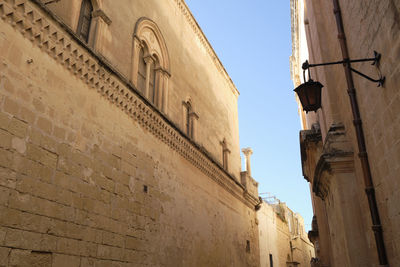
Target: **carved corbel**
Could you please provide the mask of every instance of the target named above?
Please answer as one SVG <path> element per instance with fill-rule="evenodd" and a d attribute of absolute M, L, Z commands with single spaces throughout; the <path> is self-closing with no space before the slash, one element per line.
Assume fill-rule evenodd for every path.
<path fill-rule="evenodd" d="M 354 172 L 354 155 L 351 144 L 346 138 L 344 126 L 340 125 L 333 125 L 330 129 L 325 140 L 323 152 L 319 159 L 315 169 L 314 177 L 312 184 L 313 192 L 319 197 L 324 200 L 329 193 L 330 185 L 331 180 L 337 175 Z"/>

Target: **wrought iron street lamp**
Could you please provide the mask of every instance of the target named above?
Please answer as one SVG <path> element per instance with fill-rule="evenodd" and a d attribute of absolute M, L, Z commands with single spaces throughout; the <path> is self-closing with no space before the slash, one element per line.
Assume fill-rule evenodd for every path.
<path fill-rule="evenodd" d="M 302 67 L 303 71 L 303 77 L 305 82 L 293 90 L 297 93 L 297 94 L 302 105 L 303 109 L 307 113 L 310 111 L 317 111 L 321 106 L 321 94 L 323 85 L 320 82 L 311 80 L 310 72 L 309 68 L 320 66 L 340 64 L 346 65 L 351 63 L 373 61 L 372 65 L 376 65 L 380 62 L 381 55 L 374 50 L 374 57 L 370 58 L 351 60 L 345 60 L 333 62 L 314 64 L 310 64 L 307 60 L 303 63 Z M 363 77 L 373 82 L 378 83 L 378 88 L 384 84 L 385 78 L 380 75 L 379 79 L 374 79 L 350 67 L 350 70 Z M 308 70 L 308 81 L 306 81 L 305 76 L 305 71 Z"/>

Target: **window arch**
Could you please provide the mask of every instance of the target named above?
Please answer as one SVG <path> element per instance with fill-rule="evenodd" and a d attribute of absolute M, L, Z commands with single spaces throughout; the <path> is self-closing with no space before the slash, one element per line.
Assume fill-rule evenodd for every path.
<path fill-rule="evenodd" d="M 131 80 L 138 90 L 142 92 L 146 98 L 162 111 L 162 112 L 167 113 L 168 100 L 168 80 L 170 76 L 169 67 L 169 58 L 167 48 L 164 39 L 158 26 L 152 21 L 146 18 L 140 18 L 136 24 L 134 34 L 134 39 L 132 65 Z M 143 75 L 144 63 L 145 66 L 146 75 Z M 144 86 L 143 85 L 143 77 L 145 77 Z"/>
<path fill-rule="evenodd" d="M 190 98 L 188 98 L 188 100 L 182 102 L 183 106 L 183 130 L 188 137 L 192 139 L 195 139 L 196 127 L 196 123 L 199 117 L 198 116 L 194 111 L 193 104 Z"/>
<path fill-rule="evenodd" d="M 228 145 L 226 139 L 224 138 L 220 143 L 222 147 L 222 165 L 225 170 L 228 170 L 228 162 L 229 162 L 228 158 L 230 151 L 228 148 Z"/>
<path fill-rule="evenodd" d="M 77 32 L 78 36 L 87 43 L 89 42 L 89 38 L 90 28 L 92 20 L 93 6 L 90 0 L 82 0 L 79 19 L 78 23 Z"/>

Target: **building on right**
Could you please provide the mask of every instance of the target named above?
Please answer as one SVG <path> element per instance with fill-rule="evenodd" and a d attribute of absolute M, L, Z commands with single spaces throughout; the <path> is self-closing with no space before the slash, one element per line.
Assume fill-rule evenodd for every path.
<path fill-rule="evenodd" d="M 299 112 L 302 129 L 300 133 L 300 146 L 303 174 L 310 186 L 314 215 L 309 238 L 314 243 L 316 256 L 312 261 L 313 266 L 400 266 L 400 47 L 400 0 L 364 1 L 338 0 L 323 1 L 315 0 L 291 0 L 292 52 L 291 61 L 291 76 L 297 92 L 296 99 L 299 104 Z M 317 91 L 323 86 L 320 96 Z"/>

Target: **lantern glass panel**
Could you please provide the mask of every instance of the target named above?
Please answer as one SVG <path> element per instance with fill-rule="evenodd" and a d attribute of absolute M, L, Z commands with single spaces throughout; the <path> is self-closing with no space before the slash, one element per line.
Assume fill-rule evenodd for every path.
<path fill-rule="evenodd" d="M 304 83 L 299 86 L 294 90 L 297 94 L 303 107 L 303 110 L 307 112 L 310 111 L 314 111 L 318 110 L 321 106 L 321 90 L 323 86 L 321 83 L 312 81 L 313 80 L 310 80 L 305 83 Z"/>

